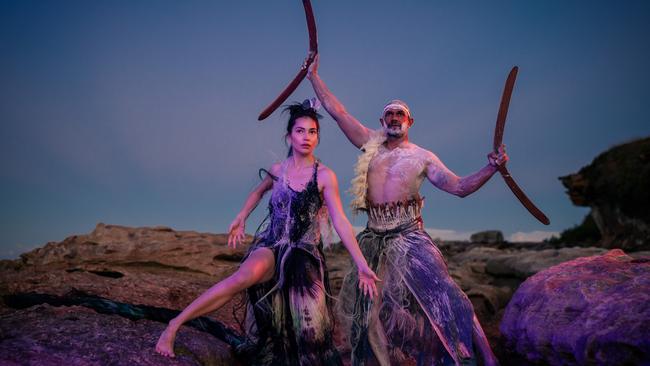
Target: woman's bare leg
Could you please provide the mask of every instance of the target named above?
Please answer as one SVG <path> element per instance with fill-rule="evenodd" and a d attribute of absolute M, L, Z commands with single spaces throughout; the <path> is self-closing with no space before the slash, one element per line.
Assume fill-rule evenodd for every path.
<path fill-rule="evenodd" d="M 170 321 L 167 327 L 160 336 L 156 346 L 156 351 L 165 356 L 174 357 L 173 346 L 176 334 L 181 325 L 188 321 L 218 309 L 233 297 L 237 293 L 259 283 L 265 282 L 271 279 L 275 271 L 274 253 L 269 249 L 263 247 L 252 252 L 235 273 L 223 280 L 213 286 L 197 298 L 176 317 Z"/>

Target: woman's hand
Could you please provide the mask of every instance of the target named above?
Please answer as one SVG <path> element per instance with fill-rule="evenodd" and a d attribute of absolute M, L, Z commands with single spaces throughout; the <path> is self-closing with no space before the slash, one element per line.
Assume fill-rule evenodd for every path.
<path fill-rule="evenodd" d="M 371 269 L 367 265 L 363 265 L 365 266 L 358 267 L 359 287 L 364 295 L 369 296 L 371 299 L 378 295 L 378 291 L 375 282 L 381 281 Z"/>
<path fill-rule="evenodd" d="M 233 221 L 230 225 L 228 230 L 229 234 L 228 239 L 228 246 L 235 249 L 238 243 L 242 243 L 245 237 L 245 220 L 238 216 Z"/>

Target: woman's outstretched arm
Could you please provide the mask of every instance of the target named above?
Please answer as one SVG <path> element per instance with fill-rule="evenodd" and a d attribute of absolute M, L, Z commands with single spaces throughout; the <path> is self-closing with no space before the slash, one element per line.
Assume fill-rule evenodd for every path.
<path fill-rule="evenodd" d="M 333 225 L 343 244 L 350 254 L 358 269 L 359 275 L 359 286 L 364 293 L 372 298 L 378 294 L 377 288 L 375 282 L 380 280 L 369 267 L 360 249 L 354 234 L 352 227 L 343 210 L 340 198 L 338 184 L 336 176 L 329 168 L 323 168 L 322 174 L 319 174 L 319 180 L 323 185 L 323 194 Z"/>
<path fill-rule="evenodd" d="M 265 178 L 260 183 L 248 196 L 241 211 L 237 215 L 230 225 L 228 231 L 228 247 L 236 248 L 237 243 L 242 243 L 245 237 L 245 222 L 249 215 L 257 206 L 266 192 L 270 190 L 273 186 L 273 179 L 268 173 Z M 278 176 L 280 164 L 274 164 L 269 171 L 271 175 Z"/>

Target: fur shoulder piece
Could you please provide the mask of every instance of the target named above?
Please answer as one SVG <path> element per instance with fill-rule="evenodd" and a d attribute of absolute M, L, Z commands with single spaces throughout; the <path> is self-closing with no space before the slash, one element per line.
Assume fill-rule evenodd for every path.
<path fill-rule="evenodd" d="M 355 216 L 360 211 L 366 210 L 367 179 L 367 175 L 370 162 L 377 153 L 379 146 L 385 142 L 386 136 L 382 129 L 372 131 L 369 140 L 361 148 L 362 153 L 359 156 L 354 170 L 355 176 L 351 182 L 352 186 L 348 192 L 353 198 L 350 205 Z"/>

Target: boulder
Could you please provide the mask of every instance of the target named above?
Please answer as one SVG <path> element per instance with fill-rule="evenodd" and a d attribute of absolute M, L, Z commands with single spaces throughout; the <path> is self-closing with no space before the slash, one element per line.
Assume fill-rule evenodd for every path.
<path fill-rule="evenodd" d="M 497 230 L 491 230 L 487 231 L 484 231 L 472 234 L 470 237 L 470 241 L 474 243 L 480 243 L 495 244 L 504 242 L 504 238 L 502 232 Z"/>
<path fill-rule="evenodd" d="M 614 147 L 596 157 L 591 164 L 582 168 L 579 172 L 558 178 L 568 190 L 571 201 L 576 205 L 592 208 L 590 214 L 601 235 L 599 246 L 606 248 L 618 248 L 633 251 L 650 249 L 650 190 L 646 187 L 650 187 L 650 136 Z"/>
<path fill-rule="evenodd" d="M 515 293 L 505 311 L 500 328 L 506 347 L 515 353 L 514 357 L 522 357 L 525 364 L 556 365 L 637 365 L 650 364 L 650 257 L 633 258 L 618 250 L 613 250 L 601 255 L 578 258 L 544 270 L 527 279 Z"/>

